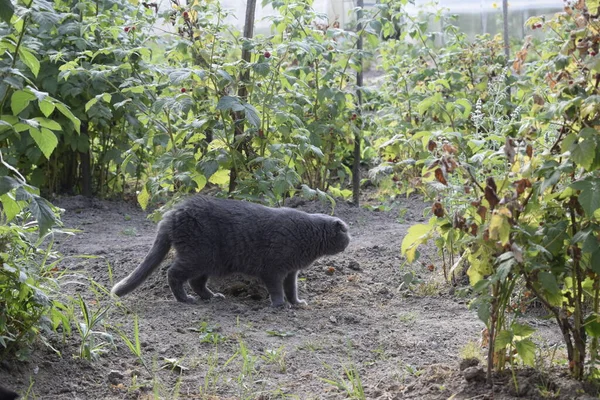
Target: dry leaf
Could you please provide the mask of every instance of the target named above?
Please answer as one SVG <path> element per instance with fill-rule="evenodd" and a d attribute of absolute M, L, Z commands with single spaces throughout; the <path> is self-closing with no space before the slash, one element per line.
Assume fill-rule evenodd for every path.
<path fill-rule="evenodd" d="M 437 145 L 435 141 L 431 140 L 429 140 L 428 145 L 428 150 L 432 152 L 437 148 Z"/>
<path fill-rule="evenodd" d="M 526 178 L 522 178 L 524 179 L 519 180 L 514 183 L 516 187 L 516 191 L 517 195 L 521 195 L 525 190 L 527 188 L 531 188 L 532 186 L 531 182 Z"/>
<path fill-rule="evenodd" d="M 476 236 L 478 232 L 478 225 L 474 223 L 473 222 L 470 226 L 470 231 L 471 235 Z"/>
<path fill-rule="evenodd" d="M 481 217 L 482 221 L 485 221 L 485 219 L 487 212 L 487 208 L 484 206 L 480 205 L 477 210 L 478 215 Z"/>
<path fill-rule="evenodd" d="M 444 170 L 443 172 L 442 168 L 438 167 L 435 171 L 435 178 L 441 183 L 445 185 L 447 185 L 447 181 L 445 177 Z"/>
<path fill-rule="evenodd" d="M 529 158 L 531 158 L 533 153 L 533 148 L 529 143 L 526 147 L 526 153 Z"/>
<path fill-rule="evenodd" d="M 459 151 L 454 146 L 448 143 L 444 143 L 442 147 L 443 151 L 450 154 L 455 154 Z"/>
<path fill-rule="evenodd" d="M 441 203 L 439 202 L 435 202 L 432 206 L 432 212 L 436 217 L 441 218 L 445 215 L 445 212 L 443 207 Z"/>
<path fill-rule="evenodd" d="M 500 200 L 491 186 L 486 186 L 484 196 L 490 206 L 492 210 L 499 204 Z"/>

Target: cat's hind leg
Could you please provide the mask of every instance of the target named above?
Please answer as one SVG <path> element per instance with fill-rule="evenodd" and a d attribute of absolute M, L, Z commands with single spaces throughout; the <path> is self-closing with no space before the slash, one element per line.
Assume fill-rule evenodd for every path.
<path fill-rule="evenodd" d="M 286 298 L 291 304 L 296 305 L 301 304 L 306 306 L 307 302 L 298 298 L 297 291 L 297 279 L 298 271 L 293 271 L 287 274 L 283 282 L 283 286 Z"/>
<path fill-rule="evenodd" d="M 285 300 L 284 295 L 283 284 L 284 276 L 278 275 L 271 275 L 267 276 L 262 274 L 261 278 L 265 284 L 270 295 L 272 307 L 280 307 L 285 305 Z"/>
<path fill-rule="evenodd" d="M 185 303 L 196 303 L 196 298 L 193 297 L 186 294 L 184 287 L 185 282 L 189 280 L 192 276 L 190 276 L 194 269 L 192 266 L 187 265 L 177 258 L 168 270 L 167 273 L 169 287 L 177 301 Z"/>
<path fill-rule="evenodd" d="M 206 285 L 208 280 L 208 275 L 203 275 L 190 279 L 189 283 L 194 292 L 198 295 L 201 299 L 206 300 L 216 297 L 224 298 L 225 296 L 220 293 L 215 293 L 210 290 Z"/>

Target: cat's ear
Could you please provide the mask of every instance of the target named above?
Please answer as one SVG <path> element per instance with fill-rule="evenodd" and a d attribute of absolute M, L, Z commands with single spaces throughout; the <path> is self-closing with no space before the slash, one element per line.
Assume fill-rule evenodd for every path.
<path fill-rule="evenodd" d="M 335 223 L 336 232 L 337 231 L 346 232 L 348 231 L 348 227 L 347 226 L 343 221 L 339 220 L 338 219 Z"/>

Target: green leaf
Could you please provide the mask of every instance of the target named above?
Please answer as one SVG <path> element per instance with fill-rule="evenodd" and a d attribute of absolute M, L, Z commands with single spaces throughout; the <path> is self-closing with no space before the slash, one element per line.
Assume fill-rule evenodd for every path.
<path fill-rule="evenodd" d="M 223 96 L 218 102 L 217 106 L 216 107 L 217 110 L 224 110 L 241 111 L 245 110 L 245 109 L 241 102 L 239 98 L 231 96 Z"/>
<path fill-rule="evenodd" d="M 45 117 L 49 117 L 52 114 L 55 109 L 55 105 L 50 101 L 46 99 L 47 100 L 42 101 L 38 101 L 38 105 L 41 111 L 44 115 Z"/>
<path fill-rule="evenodd" d="M 466 118 L 468 117 L 471 111 L 472 107 L 470 102 L 466 99 L 459 99 L 455 101 L 456 104 L 461 105 L 464 109 L 463 113 L 463 117 Z"/>
<path fill-rule="evenodd" d="M 34 217 L 38 223 L 39 229 L 39 236 L 43 236 L 52 226 L 58 223 L 58 220 L 50 205 L 48 201 L 37 195 L 32 195 L 31 200 L 28 207 Z"/>
<path fill-rule="evenodd" d="M 252 125 L 257 128 L 260 126 L 261 122 L 258 112 L 252 105 L 245 103 L 243 105 L 245 112 L 246 120 Z"/>
<path fill-rule="evenodd" d="M 510 217 L 510 211 L 506 207 L 502 207 L 494 212 L 491 218 L 489 229 L 490 239 L 495 240 L 500 240 L 501 244 L 505 245 L 509 242 L 511 226 L 508 218 Z"/>
<path fill-rule="evenodd" d="M 207 179 L 203 174 L 199 173 L 194 173 L 192 179 L 197 185 L 196 191 L 197 190 L 198 191 L 202 190 L 205 186 L 207 182 Z"/>
<path fill-rule="evenodd" d="M 499 350 L 504 349 L 510 345 L 512 343 L 513 339 L 513 335 L 511 331 L 505 330 L 500 330 L 496 336 L 495 345 L 496 350 Z"/>
<path fill-rule="evenodd" d="M 17 115 L 27 107 L 31 101 L 36 99 L 36 96 L 30 92 L 22 90 L 17 90 L 19 91 L 15 91 L 11 97 L 11 108 L 13 115 Z"/>
<path fill-rule="evenodd" d="M 88 112 L 90 108 L 98 102 L 98 97 L 93 97 L 95 98 L 90 99 L 85 105 L 84 109 L 86 113 Z"/>
<path fill-rule="evenodd" d="M 424 224 L 415 224 L 409 228 L 407 233 L 402 241 L 401 248 L 401 253 L 406 255 L 407 261 L 411 264 L 414 260 L 416 255 L 416 251 L 419 245 L 426 242 L 433 228 L 432 226 Z"/>
<path fill-rule="evenodd" d="M 12 221 L 15 217 L 21 210 L 19 205 L 12 197 L 7 194 L 0 195 L 0 202 L 2 205 L 2 210 L 6 217 L 7 222 Z"/>
<path fill-rule="evenodd" d="M 40 63 L 36 56 L 31 53 L 29 49 L 21 46 L 19 49 L 19 55 L 21 60 L 31 71 L 36 78 L 38 74 L 40 69 Z"/>
<path fill-rule="evenodd" d="M 230 178 L 229 179 L 229 175 L 230 171 L 227 169 L 221 169 L 217 171 L 209 178 L 209 182 L 219 185 L 224 185 L 228 183 Z"/>
<path fill-rule="evenodd" d="M 62 103 L 59 102 L 55 104 L 55 105 L 58 110 L 73 123 L 74 126 L 77 133 L 80 133 L 80 127 L 81 123 L 79 119 Z"/>
<path fill-rule="evenodd" d="M 587 334 L 592 337 L 596 338 L 600 337 L 600 314 L 595 313 L 591 313 L 588 317 L 586 317 L 584 326 Z"/>
<path fill-rule="evenodd" d="M 147 208 L 150 198 L 150 196 L 147 190 L 146 185 L 144 185 L 141 190 L 137 197 L 138 202 L 143 210 Z"/>
<path fill-rule="evenodd" d="M 587 170 L 590 168 L 595 157 L 596 148 L 596 144 L 595 140 L 590 139 L 586 139 L 582 141 L 573 144 L 570 149 L 571 155 L 571 159 L 577 164 L 581 166 Z"/>
<path fill-rule="evenodd" d="M 29 130 L 30 134 L 44 155 L 48 159 L 58 144 L 58 140 L 55 134 L 50 130 L 46 128 L 42 128 L 39 130 L 30 126 Z"/>
<path fill-rule="evenodd" d="M 515 342 L 514 344 L 518 354 L 522 359 L 524 364 L 532 367 L 535 365 L 535 361 L 536 345 L 529 339 L 526 339 Z"/>
<path fill-rule="evenodd" d="M 511 329 L 515 337 L 518 337 L 524 339 L 532 335 L 535 331 L 536 330 L 528 325 L 513 323 L 511 327 Z"/>
<path fill-rule="evenodd" d="M 37 122 L 43 127 L 52 130 L 56 131 L 60 131 L 63 129 L 62 128 L 58 122 L 45 118 L 37 117 L 32 119 Z"/>
<path fill-rule="evenodd" d="M 14 7 L 11 0 L 0 0 L 0 20 L 5 21 L 3 22 L 9 23 L 14 13 Z"/>
<path fill-rule="evenodd" d="M 593 179 L 589 180 L 583 180 L 577 181 L 571 184 L 570 187 L 576 190 L 580 190 L 582 192 L 579 195 L 578 200 L 585 212 L 588 217 L 592 217 L 595 211 L 600 208 L 600 179 Z"/>
<path fill-rule="evenodd" d="M 0 195 L 3 195 L 20 186 L 23 186 L 20 182 L 13 178 L 8 176 L 3 176 L 1 177 L 0 178 Z"/>

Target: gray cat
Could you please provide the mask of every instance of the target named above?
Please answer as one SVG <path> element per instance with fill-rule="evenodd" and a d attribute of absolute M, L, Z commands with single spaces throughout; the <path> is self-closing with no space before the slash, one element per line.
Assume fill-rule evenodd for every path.
<path fill-rule="evenodd" d="M 128 276 L 113 287 L 112 294 L 122 296 L 134 290 L 159 266 L 172 246 L 176 252 L 176 257 L 168 271 L 168 283 L 175 298 L 180 302 L 193 303 L 197 300 L 185 292 L 184 283 L 188 281 L 194 292 L 202 299 L 209 299 L 216 296 L 223 297 L 221 293 L 213 293 L 206 285 L 209 276 L 222 276 L 237 272 L 259 277 L 267 287 L 273 307 L 285 305 L 284 294 L 290 304 L 307 304 L 304 300 L 297 299 L 297 275 L 299 270 L 307 267 L 315 260 L 324 255 L 332 255 L 342 252 L 348 246 L 350 239 L 347 226 L 341 219 L 321 214 L 310 214 L 290 208 L 271 208 L 247 202 L 195 195 L 165 214 L 157 229 L 157 234 L 153 246 L 140 265 Z"/>

